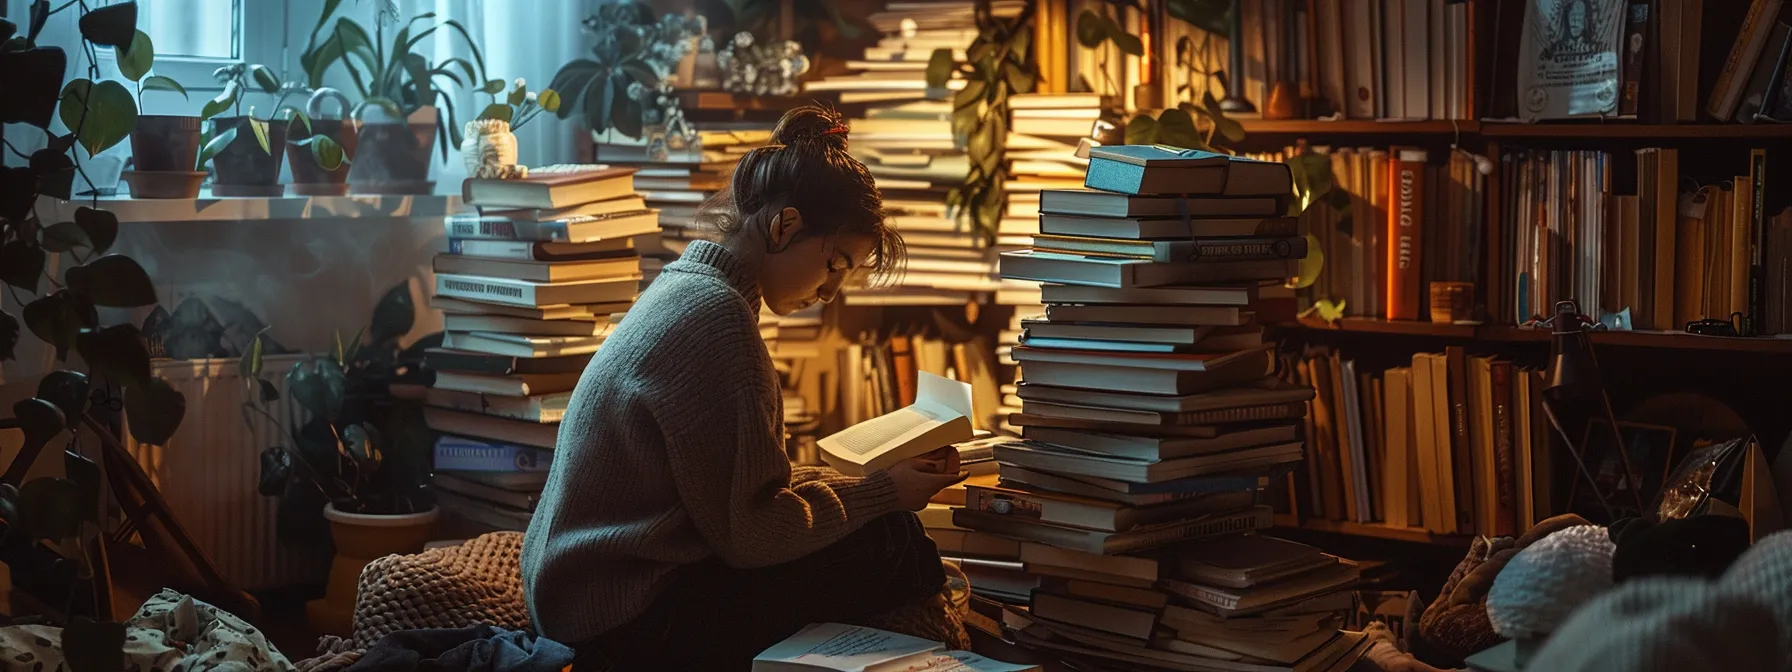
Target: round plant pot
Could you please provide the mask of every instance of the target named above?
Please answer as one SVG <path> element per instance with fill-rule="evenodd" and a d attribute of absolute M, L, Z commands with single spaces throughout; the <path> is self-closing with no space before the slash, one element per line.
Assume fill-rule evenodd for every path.
<path fill-rule="evenodd" d="M 286 123 L 271 122 L 266 125 L 268 146 L 265 152 L 248 123 L 249 117 L 213 118 L 213 137 L 233 128 L 237 129 L 236 138 L 213 158 L 212 163 L 215 174 L 212 191 L 215 196 L 281 196 L 284 189 L 279 185 L 280 168 L 285 150 Z"/>
<path fill-rule="evenodd" d="M 429 538 L 433 523 L 440 516 L 437 508 L 415 514 L 381 515 L 345 513 L 328 504 L 323 513 L 330 524 L 335 550 L 324 597 L 307 603 L 307 621 L 312 630 L 321 634 L 350 635 L 353 628 L 353 614 L 359 578 L 365 566 L 374 560 L 388 555 L 420 553 Z"/>
<path fill-rule="evenodd" d="M 122 172 L 121 179 L 130 186 L 130 197 L 152 199 L 196 199 L 208 174 L 203 171 L 149 171 L 135 170 Z"/>
<path fill-rule="evenodd" d="M 311 127 L 314 134 L 326 136 L 337 142 L 342 148 L 344 163 L 333 170 L 325 170 L 315 159 L 309 146 L 288 145 L 286 158 L 292 173 L 291 192 L 301 195 L 340 195 L 347 192 L 347 178 L 357 149 L 359 135 L 357 125 L 353 120 L 311 119 Z M 294 143 L 304 138 L 293 138 Z"/>
<path fill-rule="evenodd" d="M 200 145 L 201 120 L 194 116 L 150 115 L 138 115 L 136 125 L 130 134 L 132 162 L 136 170 L 150 172 L 193 172 Z"/>
<path fill-rule="evenodd" d="M 351 194 L 427 194 L 433 191 L 433 183 L 428 178 L 439 120 L 434 107 L 425 107 L 403 120 L 394 119 L 376 107 L 368 107 L 360 128 L 355 160 L 351 165 L 348 177 Z"/>

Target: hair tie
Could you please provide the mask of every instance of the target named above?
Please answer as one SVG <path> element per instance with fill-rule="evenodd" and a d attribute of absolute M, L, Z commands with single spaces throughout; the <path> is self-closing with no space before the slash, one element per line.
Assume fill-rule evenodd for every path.
<path fill-rule="evenodd" d="M 844 125 L 837 125 L 822 132 L 821 135 L 847 135 L 850 129 Z"/>

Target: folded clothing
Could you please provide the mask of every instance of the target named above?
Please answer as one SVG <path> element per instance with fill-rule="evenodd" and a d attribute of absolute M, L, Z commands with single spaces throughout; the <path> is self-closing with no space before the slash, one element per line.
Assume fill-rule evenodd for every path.
<path fill-rule="evenodd" d="M 412 630 L 396 632 L 382 637 L 348 668 L 346 672 L 560 672 L 573 661 L 574 653 L 568 646 L 525 632 L 504 630 L 486 625 L 465 628 Z"/>

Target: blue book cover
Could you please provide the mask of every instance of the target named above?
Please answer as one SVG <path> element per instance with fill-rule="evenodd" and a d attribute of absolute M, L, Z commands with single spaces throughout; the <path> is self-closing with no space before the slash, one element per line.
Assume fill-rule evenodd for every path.
<path fill-rule="evenodd" d="M 458 436 L 444 435 L 437 439 L 434 450 L 434 469 L 438 471 L 527 472 L 548 471 L 552 459 L 551 452 L 530 447 L 483 441 Z"/>
<path fill-rule="evenodd" d="M 1282 195 L 1292 189 L 1292 176 L 1285 164 L 1252 160 L 1207 151 L 1155 145 L 1117 145 L 1092 149 L 1084 184 L 1088 188 L 1135 195 L 1154 194 L 1177 194 L 1227 196 Z"/>

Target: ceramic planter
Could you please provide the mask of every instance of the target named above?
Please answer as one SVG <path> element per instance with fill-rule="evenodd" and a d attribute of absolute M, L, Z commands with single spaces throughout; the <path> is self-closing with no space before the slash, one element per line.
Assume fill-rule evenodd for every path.
<path fill-rule="evenodd" d="M 192 116 L 140 115 L 130 137 L 134 170 L 146 172 L 189 172 L 197 170 L 195 164 L 200 146 L 201 119 Z"/>
<path fill-rule="evenodd" d="M 434 184 L 428 179 L 438 122 L 436 107 L 422 107 L 406 119 L 394 119 L 378 107 L 370 106 L 364 109 L 354 161 L 350 168 L 348 178 L 351 194 L 427 194 L 432 192 Z"/>
<path fill-rule="evenodd" d="M 215 176 L 212 191 L 217 196 L 256 196 L 269 197 L 283 195 L 283 189 L 279 183 L 281 162 L 286 148 L 286 122 L 270 122 L 266 125 L 268 148 L 265 152 L 248 123 L 249 117 L 228 117 L 212 119 L 214 135 L 236 128 L 236 138 L 211 160 Z"/>
<path fill-rule="evenodd" d="M 359 134 L 356 122 L 351 120 L 311 119 L 312 133 L 329 137 L 341 146 L 344 162 L 333 170 L 327 170 L 318 164 L 309 146 L 288 145 L 286 157 L 292 174 L 291 192 L 301 195 L 342 195 L 348 192 L 347 179 L 357 150 Z M 304 138 L 291 138 L 294 143 Z"/>
<path fill-rule="evenodd" d="M 393 515 L 347 514 L 328 504 L 324 510 L 324 517 L 329 521 L 335 550 L 324 597 L 306 604 L 308 624 L 314 632 L 347 636 L 352 633 L 353 617 L 358 581 L 365 566 L 373 560 L 389 555 L 420 553 L 429 538 L 433 524 L 439 516 L 439 509 L 434 508 L 420 513 Z"/>

